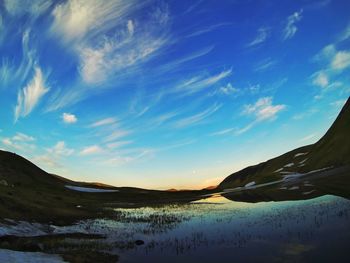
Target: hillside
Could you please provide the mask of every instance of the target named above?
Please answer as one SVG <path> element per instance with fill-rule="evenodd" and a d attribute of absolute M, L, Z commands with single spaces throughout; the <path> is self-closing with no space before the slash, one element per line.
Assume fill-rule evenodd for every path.
<path fill-rule="evenodd" d="M 350 140 L 348 139 L 350 132 L 350 99 L 348 99 L 334 123 L 323 137 L 313 145 L 309 145 L 295 149 L 280 156 L 259 164 L 252 166 L 246 168 L 230 175 L 220 183 L 219 188 L 223 189 L 244 186 L 252 181 L 258 184 L 281 180 L 286 175 L 294 173 L 307 173 L 312 171 L 329 167 L 338 167 L 350 165 Z"/>
<path fill-rule="evenodd" d="M 81 219 L 112 216 L 112 207 L 133 207 L 145 205 L 174 202 L 179 203 L 199 199 L 202 194 L 207 194 L 208 190 L 196 191 L 182 191 L 174 192 L 150 190 L 128 187 L 114 187 L 99 183 L 89 183 L 72 181 L 57 175 L 49 174 L 24 158 L 16 154 L 0 150 L 0 221 L 5 218 L 19 220 L 46 222 L 54 222 L 57 224 L 64 224 Z"/>

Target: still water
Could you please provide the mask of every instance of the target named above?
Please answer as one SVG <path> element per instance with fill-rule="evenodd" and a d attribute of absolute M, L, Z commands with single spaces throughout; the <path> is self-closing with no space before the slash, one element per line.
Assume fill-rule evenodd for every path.
<path fill-rule="evenodd" d="M 268 202 L 254 203 L 232 202 L 220 196 L 216 196 L 184 205 L 173 205 L 169 206 L 126 209 L 117 209 L 116 213 L 120 216 L 118 221 L 102 220 L 91 222 L 89 228 L 94 229 L 104 229 L 108 234 L 108 240 L 113 246 L 113 251 L 120 255 L 120 262 L 350 262 L 350 200 L 330 195 L 314 198 L 314 199 L 299 201 Z M 139 240 L 139 244 L 135 245 L 135 240 Z"/>

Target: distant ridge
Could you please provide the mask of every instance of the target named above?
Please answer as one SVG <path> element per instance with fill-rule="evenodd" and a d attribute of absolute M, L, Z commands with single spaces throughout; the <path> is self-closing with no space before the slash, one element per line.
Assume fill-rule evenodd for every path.
<path fill-rule="evenodd" d="M 289 173 L 304 173 L 328 167 L 338 167 L 350 165 L 350 98 L 348 98 L 340 113 L 332 125 L 323 137 L 319 141 L 314 144 L 301 147 L 286 153 L 280 156 L 259 164 L 248 167 L 232 174 L 227 177 L 219 184 L 219 188 L 221 189 L 244 186 L 249 183 L 253 182 L 258 183 L 264 183 L 279 180 Z"/>

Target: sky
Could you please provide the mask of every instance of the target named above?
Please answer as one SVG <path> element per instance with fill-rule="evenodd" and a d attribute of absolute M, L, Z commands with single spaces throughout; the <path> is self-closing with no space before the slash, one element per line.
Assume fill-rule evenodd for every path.
<path fill-rule="evenodd" d="M 316 142 L 331 125 L 350 94 L 350 0 L 284 0 L 226 0 L 158 1 L 114 0 L 107 1 L 93 0 L 0 0 L 0 149 L 15 152 L 27 158 L 46 171 L 79 181 L 101 182 L 118 186 L 131 186 L 159 189 L 197 189 L 217 184 L 228 175 L 247 166 L 259 163 L 300 146 Z"/>

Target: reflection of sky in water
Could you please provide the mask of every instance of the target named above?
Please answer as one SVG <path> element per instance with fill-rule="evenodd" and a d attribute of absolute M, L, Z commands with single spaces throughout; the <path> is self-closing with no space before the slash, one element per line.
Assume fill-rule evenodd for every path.
<path fill-rule="evenodd" d="M 275 262 L 284 261 L 299 262 L 308 261 L 327 262 L 337 256 L 337 262 L 342 262 L 342 257 L 349 253 L 347 247 L 350 241 L 350 201 L 333 196 L 324 196 L 315 199 L 298 201 L 252 203 L 232 202 L 222 197 L 211 198 L 180 206 L 168 206 L 156 208 L 122 209 L 116 211 L 121 214 L 122 223 L 107 221 L 99 222 L 100 226 L 103 225 L 108 228 L 110 239 L 121 240 L 131 243 L 138 239 L 144 240 L 145 244 L 132 249 L 120 249 L 120 243 L 116 251 L 121 257 L 121 262 L 214 262 L 220 258 L 220 262 L 243 262 L 266 261 Z"/>

